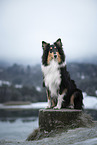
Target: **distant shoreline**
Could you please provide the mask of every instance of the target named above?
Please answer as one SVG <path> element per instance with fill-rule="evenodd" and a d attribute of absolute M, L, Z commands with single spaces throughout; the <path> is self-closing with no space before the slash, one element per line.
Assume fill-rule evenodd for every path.
<path fill-rule="evenodd" d="M 10 101 L 3 103 L 3 104 L 7 106 L 16 105 L 29 105 L 33 102 L 27 101 Z"/>
<path fill-rule="evenodd" d="M 25 109 L 23 110 L 34 109 L 42 109 L 46 107 L 47 106 L 47 102 L 38 102 L 34 103 L 28 102 L 20 102 L 22 101 L 18 102 L 18 100 L 15 104 L 15 102 L 7 102 L 3 104 L 0 104 L 0 109 L 6 109 L 4 110 L 8 109 L 6 110 L 12 110 L 17 109 L 15 110 L 20 110 Z"/>

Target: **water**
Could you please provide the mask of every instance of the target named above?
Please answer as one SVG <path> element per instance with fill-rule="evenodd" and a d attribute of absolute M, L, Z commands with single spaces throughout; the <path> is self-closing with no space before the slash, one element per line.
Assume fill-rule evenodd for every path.
<path fill-rule="evenodd" d="M 5 106 L 1 104 L 0 105 L 1 105 L 0 114 L 0 145 L 3 144 L 5 145 L 9 140 L 9 142 L 16 141 L 25 141 L 29 135 L 29 134 L 33 132 L 34 129 L 38 128 L 38 115 L 39 111 L 38 109 L 33 109 L 33 107 L 36 108 L 35 107 L 37 108 L 42 106 L 43 108 L 45 104 L 44 103 L 38 104 L 40 103 L 34 103 L 36 104 L 32 104 L 28 106 L 27 105 L 21 106 L 22 105 L 18 106 Z M 12 144 L 14 144 L 13 142 Z"/>
<path fill-rule="evenodd" d="M 26 140 L 27 136 L 36 128 L 38 128 L 38 118 L 36 118 L 32 117 L 34 118 L 26 118 L 26 120 L 25 119 L 21 119 L 20 117 L 20 119 L 16 119 L 16 120 L 12 122 L 10 121 L 0 121 L 0 140 Z M 28 119 L 28 122 L 27 120 Z"/>
<path fill-rule="evenodd" d="M 25 141 L 29 135 L 29 134 L 33 132 L 34 129 L 38 128 L 38 110 L 0 110 L 0 140 L 1 142 L 8 141 Z"/>

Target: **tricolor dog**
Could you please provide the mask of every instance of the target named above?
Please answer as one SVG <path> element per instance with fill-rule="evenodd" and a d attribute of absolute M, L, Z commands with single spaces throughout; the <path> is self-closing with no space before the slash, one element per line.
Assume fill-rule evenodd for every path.
<path fill-rule="evenodd" d="M 74 81 L 72 80 L 71 79 L 69 74 L 66 68 L 66 63 L 65 56 L 62 45 L 61 39 L 58 39 L 56 42 L 51 45 L 50 43 L 47 43 L 43 41 L 42 42 L 43 53 L 42 58 L 42 64 L 43 80 L 43 84 L 46 88 L 48 103 L 47 109 L 48 108 L 52 108 L 56 109 L 65 108 L 78 109 L 82 109 L 83 102 L 83 98 L 82 91 L 79 89 L 77 87 Z M 57 102 L 56 107 L 54 104 L 53 98 L 57 98 Z"/>

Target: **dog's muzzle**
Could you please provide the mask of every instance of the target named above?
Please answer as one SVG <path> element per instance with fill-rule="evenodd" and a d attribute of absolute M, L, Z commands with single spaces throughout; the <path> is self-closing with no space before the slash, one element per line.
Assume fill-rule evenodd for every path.
<path fill-rule="evenodd" d="M 54 58 L 57 58 L 57 54 L 54 54 Z"/>

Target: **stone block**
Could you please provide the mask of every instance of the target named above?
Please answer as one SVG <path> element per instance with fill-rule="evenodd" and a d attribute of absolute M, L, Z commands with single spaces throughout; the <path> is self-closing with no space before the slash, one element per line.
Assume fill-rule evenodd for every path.
<path fill-rule="evenodd" d="M 77 110 L 65 109 L 56 110 L 52 109 L 40 109 L 39 112 L 39 127 L 41 131 L 45 131 L 50 132 L 52 130 L 60 129 L 64 128 L 65 129 L 69 127 L 70 125 L 70 128 L 73 127 L 73 124 L 76 128 L 76 124 L 78 127 L 78 119 L 80 115 L 81 117 L 82 112 L 81 110 Z"/>

